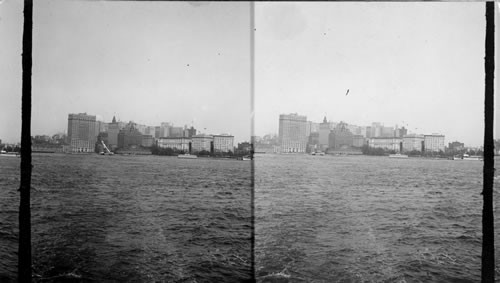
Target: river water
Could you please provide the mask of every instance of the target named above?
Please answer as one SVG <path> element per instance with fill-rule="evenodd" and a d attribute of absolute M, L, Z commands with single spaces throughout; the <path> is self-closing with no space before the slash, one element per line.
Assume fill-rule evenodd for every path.
<path fill-rule="evenodd" d="M 250 162 L 201 158 L 192 160 L 161 156 L 118 156 L 41 154 L 33 156 L 32 207 L 33 269 L 39 279 L 57 282 L 63 279 L 78 279 L 83 282 L 91 281 L 144 282 L 238 282 L 251 279 L 251 167 Z M 1 282 L 15 280 L 17 265 L 17 224 L 19 197 L 19 158 L 3 157 L 0 161 L 0 277 Z"/>
<path fill-rule="evenodd" d="M 351 156 L 263 155 L 258 155 L 255 160 L 255 238 L 256 274 L 258 282 L 480 282 L 481 257 L 482 175 L 483 163 L 478 161 L 433 160 L 416 158 L 402 159 L 391 159 L 387 157 Z M 496 210 L 496 264 L 500 267 L 500 216 Z M 500 202 L 500 194 L 496 186 L 494 199 L 497 206 Z M 497 278 L 500 278 L 500 268 L 497 269 Z"/>

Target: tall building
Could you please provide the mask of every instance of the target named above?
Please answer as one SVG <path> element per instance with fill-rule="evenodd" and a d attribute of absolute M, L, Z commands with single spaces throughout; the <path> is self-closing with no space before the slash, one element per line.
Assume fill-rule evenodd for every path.
<path fill-rule="evenodd" d="M 96 116 L 90 115 L 85 114 L 87 113 L 82 113 L 78 114 L 68 114 L 68 140 L 70 147 L 70 152 L 94 152 L 96 140 L 99 132 L 99 128 L 96 122 Z"/>
<path fill-rule="evenodd" d="M 444 140 L 445 139 L 444 135 L 438 134 L 434 134 L 434 133 L 430 135 L 424 135 L 424 148 L 426 152 L 437 152 L 442 151 L 443 153 L 445 149 L 445 145 Z"/>
<path fill-rule="evenodd" d="M 128 126 L 121 130 L 120 131 L 118 135 L 118 143 L 117 147 L 122 149 L 140 147 L 142 144 L 142 140 L 143 136 L 141 132 L 136 129 L 133 123 L 129 123 Z"/>
<path fill-rule="evenodd" d="M 346 123 L 342 122 L 341 122 L 334 128 L 336 129 L 332 130 L 329 136 L 329 149 L 333 150 L 334 149 L 349 148 L 353 146 L 353 135 L 349 129 L 348 128 Z"/>
<path fill-rule="evenodd" d="M 308 117 L 296 114 L 281 114 L 279 117 L 279 138 L 281 147 L 281 151 L 287 153 L 302 153 L 306 152 L 307 138 L 306 132 L 307 118 Z"/>
<path fill-rule="evenodd" d="M 331 129 L 331 123 L 327 122 L 326 116 L 325 116 L 322 123 L 319 124 L 319 145 L 325 147 L 325 148 L 328 147 L 329 143 L 329 137 Z"/>
<path fill-rule="evenodd" d="M 118 146 L 118 135 L 120 131 L 120 130 L 124 129 L 126 125 L 125 122 L 117 122 L 115 116 L 113 116 L 112 122 L 108 124 L 108 143 L 110 144 L 107 144 L 108 148 L 113 149 L 117 148 Z"/>

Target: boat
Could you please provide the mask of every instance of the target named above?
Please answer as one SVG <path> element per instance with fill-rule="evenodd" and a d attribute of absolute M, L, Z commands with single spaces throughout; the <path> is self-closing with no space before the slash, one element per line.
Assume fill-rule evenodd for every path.
<path fill-rule="evenodd" d="M 253 159 L 249 156 L 243 156 L 241 160 L 246 161 L 250 161 Z"/>
<path fill-rule="evenodd" d="M 177 156 L 178 158 L 185 159 L 194 159 L 199 158 L 195 155 L 192 155 L 187 153 L 185 154 L 181 154 Z"/>
<path fill-rule="evenodd" d="M 408 155 L 398 153 L 396 154 L 391 154 L 390 153 L 389 158 L 408 158 Z"/>
<path fill-rule="evenodd" d="M 483 157 L 481 156 L 469 156 L 468 154 L 464 154 L 462 160 L 475 161 L 482 161 L 483 159 Z"/>
<path fill-rule="evenodd" d="M 323 152 L 312 152 L 311 155 L 316 155 L 323 156 L 326 154 Z"/>

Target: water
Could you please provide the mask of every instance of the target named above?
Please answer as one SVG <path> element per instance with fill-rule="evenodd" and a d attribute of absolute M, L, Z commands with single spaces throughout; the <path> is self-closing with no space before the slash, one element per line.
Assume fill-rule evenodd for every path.
<path fill-rule="evenodd" d="M 232 160 L 201 159 L 191 160 L 153 156 L 118 156 L 41 154 L 33 156 L 32 205 L 33 264 L 35 276 L 56 281 L 64 279 L 76 279 L 81 281 L 172 282 L 237 282 L 251 279 L 250 260 L 251 219 L 250 214 L 251 178 L 250 162 Z M 0 261 L 0 281 L 7 281 L 15 278 L 17 270 L 17 224 L 19 197 L 19 158 L 1 158 L 0 163 L 0 254 L 4 257 Z"/>
<path fill-rule="evenodd" d="M 420 159 L 392 159 L 385 157 L 351 156 L 259 155 L 255 158 L 256 275 L 259 282 L 480 282 L 482 232 L 481 228 L 482 206 L 482 162 Z M 500 214 L 495 211 L 497 278 L 500 278 Z M 494 200 L 497 206 L 500 200 L 499 189 L 495 188 Z"/>

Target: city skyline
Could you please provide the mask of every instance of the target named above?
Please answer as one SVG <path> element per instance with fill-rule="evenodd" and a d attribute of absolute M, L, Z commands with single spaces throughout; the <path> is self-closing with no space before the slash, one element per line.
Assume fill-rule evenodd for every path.
<path fill-rule="evenodd" d="M 34 2 L 32 120 L 32 135 L 62 132 L 65 128 L 66 113 L 92 113 L 105 121 L 110 121 L 114 115 L 121 120 L 150 125 L 170 122 L 212 132 L 230 132 L 239 141 L 249 140 L 251 119 L 255 121 L 254 136 L 278 132 L 278 114 L 297 112 L 314 121 L 321 121 L 325 113 L 329 120 L 365 125 L 378 121 L 387 125 L 409 125 L 409 130 L 426 133 L 441 132 L 451 140 L 459 140 L 474 146 L 483 145 L 484 71 L 484 6 L 477 3 L 255 3 L 255 42 L 250 42 L 250 3 L 195 3 L 47 1 Z M 5 43 L 2 54 L 0 91 L 5 102 L 0 107 L 0 138 L 7 142 L 19 142 L 21 129 L 21 62 L 23 2 L 3 0 L 0 6 L 0 36 Z M 252 43 L 255 50 L 255 75 L 254 116 L 251 116 L 250 71 L 250 54 Z M 500 123 L 495 124 L 495 138 L 499 137 Z"/>
<path fill-rule="evenodd" d="M 194 2 L 128 2 L 43 0 L 34 2 L 33 14 L 32 129 L 32 135 L 60 132 L 66 128 L 67 113 L 91 113 L 100 119 L 109 122 L 115 116 L 124 121 L 133 121 L 140 124 L 157 125 L 163 122 L 192 126 L 203 131 L 217 133 L 230 133 L 239 141 L 250 140 L 251 133 L 250 122 L 250 3 Z M 1 25 L 4 30 L 0 35 L 8 45 L 7 67 L 0 69 L 5 81 L 3 92 L 12 103 L 2 107 L 0 134 L 2 140 L 15 142 L 20 140 L 21 62 L 23 2 L 4 1 L 0 7 L 3 22 L 11 23 L 12 27 Z"/>
<path fill-rule="evenodd" d="M 321 121 L 325 115 L 331 121 L 343 121 L 358 125 L 368 125 L 372 122 L 380 122 L 390 126 L 403 125 L 413 132 L 429 133 L 440 132 L 451 141 L 458 140 L 470 145 L 478 146 L 483 144 L 484 130 L 484 64 L 485 12 L 483 3 L 356 3 L 352 2 L 308 3 L 255 3 L 255 10 L 255 90 L 255 123 L 256 135 L 278 132 L 278 118 L 280 113 L 299 113 L 306 116 L 311 121 Z M 500 132 L 496 124 L 496 137 Z"/>

